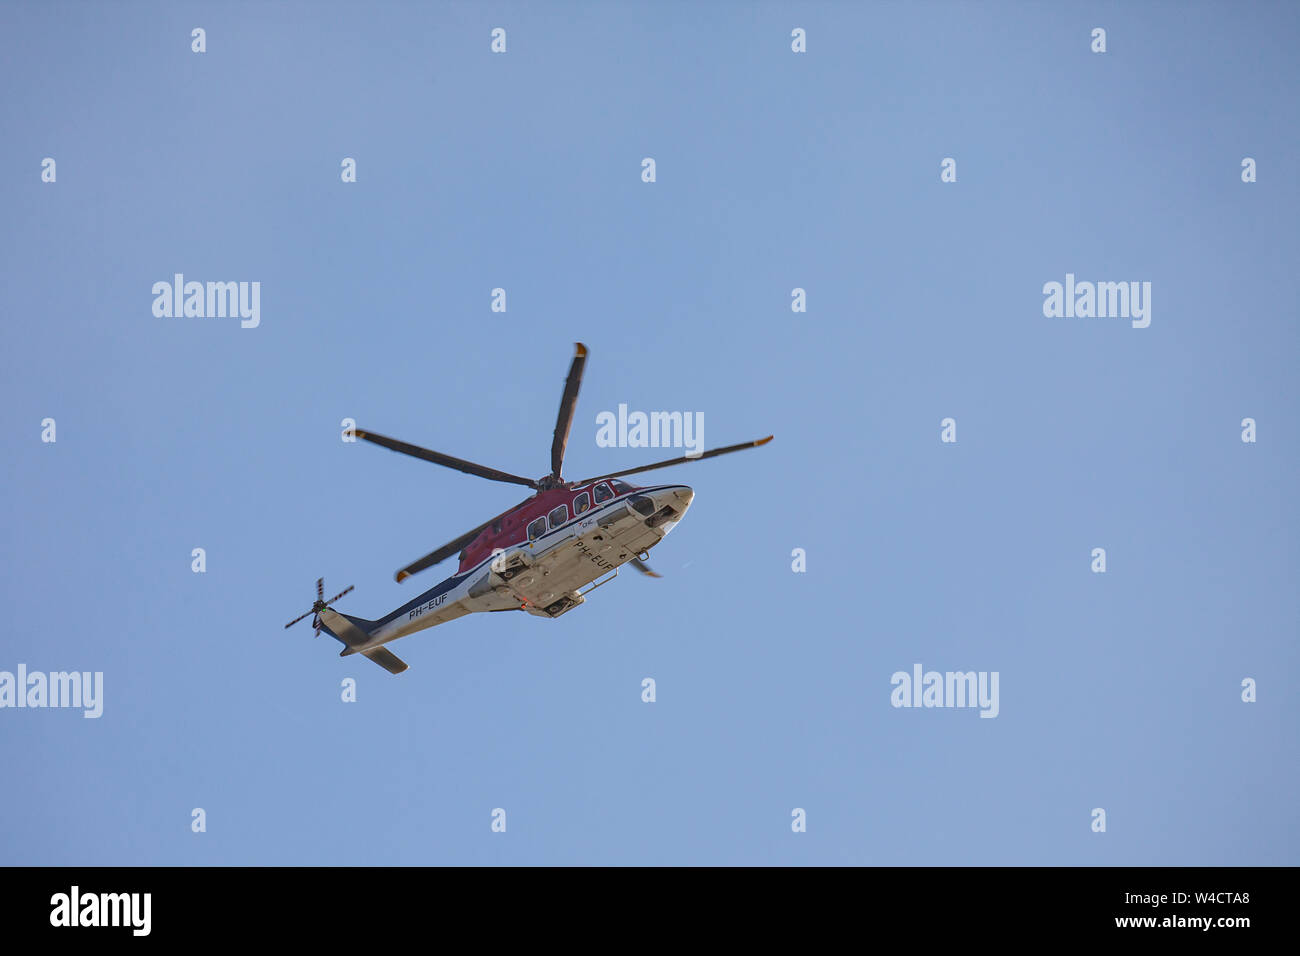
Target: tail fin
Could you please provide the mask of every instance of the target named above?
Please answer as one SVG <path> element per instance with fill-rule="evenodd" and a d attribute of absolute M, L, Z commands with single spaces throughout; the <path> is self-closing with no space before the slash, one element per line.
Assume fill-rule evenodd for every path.
<path fill-rule="evenodd" d="M 377 622 L 342 614 L 330 608 L 325 608 L 318 613 L 324 630 L 345 645 L 345 653 L 351 648 L 364 644 L 368 639 Z"/>

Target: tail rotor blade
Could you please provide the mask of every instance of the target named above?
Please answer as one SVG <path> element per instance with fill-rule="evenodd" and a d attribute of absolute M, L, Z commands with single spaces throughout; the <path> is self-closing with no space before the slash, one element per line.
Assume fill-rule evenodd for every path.
<path fill-rule="evenodd" d="M 336 595 L 328 601 L 324 602 L 327 605 L 332 604 L 345 595 L 354 589 L 354 586 L 349 586 L 348 588 Z"/>

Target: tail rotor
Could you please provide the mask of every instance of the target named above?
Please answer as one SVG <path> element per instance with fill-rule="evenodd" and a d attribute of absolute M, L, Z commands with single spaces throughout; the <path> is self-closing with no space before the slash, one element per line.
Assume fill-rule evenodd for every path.
<path fill-rule="evenodd" d="M 313 622 L 316 637 L 319 637 L 322 625 L 318 613 L 323 610 L 354 589 L 354 586 L 350 586 L 327 601 L 323 599 L 324 591 L 323 578 L 318 578 L 316 588 L 317 592 L 316 599 L 311 609 L 288 623 L 284 626 L 287 629 L 310 615 L 314 615 Z"/>

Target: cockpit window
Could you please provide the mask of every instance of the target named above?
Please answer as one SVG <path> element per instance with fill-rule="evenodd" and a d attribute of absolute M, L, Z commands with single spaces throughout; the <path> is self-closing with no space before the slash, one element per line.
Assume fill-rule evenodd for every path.
<path fill-rule="evenodd" d="M 550 527 L 553 529 L 563 525 L 568 519 L 568 508 L 567 504 L 562 504 L 550 512 L 549 519 Z"/>
<path fill-rule="evenodd" d="M 545 533 L 546 529 L 546 517 L 539 517 L 530 523 L 527 530 L 527 536 L 530 541 L 535 540 Z"/>
<path fill-rule="evenodd" d="M 583 492 L 575 498 L 573 505 L 575 516 L 583 513 L 590 508 L 590 497 L 587 492 Z"/>
<path fill-rule="evenodd" d="M 610 483 L 617 494 L 624 494 L 632 492 L 634 489 L 627 483 L 618 479 L 610 479 Z"/>
<path fill-rule="evenodd" d="M 594 491 L 595 502 L 600 503 L 608 500 L 615 496 L 614 494 L 605 483 L 596 484 Z"/>

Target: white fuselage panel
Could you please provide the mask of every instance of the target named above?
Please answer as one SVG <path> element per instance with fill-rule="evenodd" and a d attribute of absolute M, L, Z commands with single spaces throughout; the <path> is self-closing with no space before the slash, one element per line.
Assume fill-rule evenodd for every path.
<path fill-rule="evenodd" d="M 417 631 L 472 613 L 522 608 L 540 616 L 556 617 L 583 601 L 577 591 L 656 545 L 684 515 L 694 496 L 687 486 L 669 485 L 643 489 L 596 506 L 580 516 L 536 539 L 501 551 L 470 571 L 452 588 L 375 630 L 361 649 L 370 649 Z"/>

